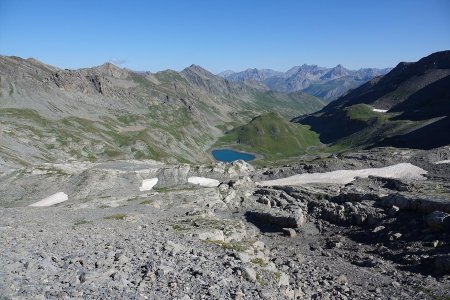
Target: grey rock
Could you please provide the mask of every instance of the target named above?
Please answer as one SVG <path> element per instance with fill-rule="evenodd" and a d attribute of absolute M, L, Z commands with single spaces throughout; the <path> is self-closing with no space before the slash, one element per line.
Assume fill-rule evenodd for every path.
<path fill-rule="evenodd" d="M 342 274 L 338 276 L 335 280 L 338 284 L 343 285 L 344 285 L 348 283 L 348 281 L 347 277 L 343 274 Z"/>
<path fill-rule="evenodd" d="M 291 228 L 284 228 L 282 229 L 284 234 L 287 236 L 291 237 L 292 238 L 297 236 L 297 232 L 293 229 Z"/>
<path fill-rule="evenodd" d="M 391 206 L 393 207 L 389 208 L 387 212 L 389 216 L 395 216 L 400 210 L 400 208 L 394 205 L 395 206 Z"/>
<path fill-rule="evenodd" d="M 378 226 L 371 231 L 375 233 L 376 233 L 381 231 L 385 229 L 385 226 Z"/>
<path fill-rule="evenodd" d="M 249 281 L 252 282 L 256 282 L 257 280 L 257 275 L 256 271 L 253 268 L 246 266 L 242 268 L 242 273 L 244 277 L 245 278 Z"/>

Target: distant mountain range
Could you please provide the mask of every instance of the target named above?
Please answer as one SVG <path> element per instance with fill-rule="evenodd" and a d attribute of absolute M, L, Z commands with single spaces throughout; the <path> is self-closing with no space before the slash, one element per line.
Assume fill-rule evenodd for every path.
<path fill-rule="evenodd" d="M 329 104 L 321 110 L 312 114 L 295 118 L 295 122 L 310 126 L 313 131 L 319 133 L 321 142 L 331 145 L 339 150 L 380 146 L 390 146 L 427 149 L 450 144 L 450 51 L 440 51 L 432 54 L 414 63 L 401 62 L 385 76 L 375 78 Z"/>
<path fill-rule="evenodd" d="M 391 146 L 426 149 L 450 144 L 450 51 L 442 51 L 430 55 L 414 63 L 400 63 L 386 75 L 373 77 L 386 71 L 371 69 L 350 71 L 341 66 L 330 69 L 306 65 L 294 68 L 282 74 L 271 70 L 257 70 L 225 75 L 236 77 L 235 81 L 215 75 L 195 64 L 180 71 L 167 70 L 155 73 L 130 71 L 108 63 L 96 67 L 71 70 L 50 66 L 36 60 L 0 55 L 0 169 L 45 162 L 98 161 L 125 159 L 150 159 L 172 162 L 206 162 L 212 159 L 207 153 L 214 147 L 230 147 L 260 154 L 267 161 L 276 161 L 318 151 L 333 153 L 380 146 Z M 314 90 L 318 93 L 328 85 L 332 93 L 364 80 L 369 80 L 326 106 L 320 99 L 305 92 Z M 289 89 L 302 91 L 286 92 L 270 90 L 267 85 L 290 82 Z"/>
<path fill-rule="evenodd" d="M 302 91 L 323 99 L 327 102 L 331 102 L 344 94 L 349 90 L 357 87 L 375 77 L 384 75 L 390 71 L 389 67 L 385 69 L 368 68 L 357 70 L 348 70 L 340 64 L 333 68 L 327 68 L 314 65 L 305 65 L 294 67 L 285 72 L 276 71 L 269 69 L 248 69 L 241 72 L 225 71 L 217 75 L 234 82 L 249 82 L 254 81 L 262 83 L 273 91 L 288 92 Z"/>

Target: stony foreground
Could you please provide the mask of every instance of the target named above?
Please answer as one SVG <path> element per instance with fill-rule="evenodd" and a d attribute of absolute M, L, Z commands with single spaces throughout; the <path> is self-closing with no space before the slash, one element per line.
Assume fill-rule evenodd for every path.
<path fill-rule="evenodd" d="M 450 148 L 427 151 L 384 149 L 313 160 L 278 168 L 254 170 L 246 164 L 218 165 L 212 167 L 166 166 L 158 164 L 117 163 L 91 166 L 42 166 L 33 170 L 11 170 L 0 177 L 0 197 L 7 208 L 0 208 L 0 295 L 6 299 L 445 299 L 450 298 L 450 194 L 450 164 L 434 162 L 450 159 Z M 283 178 L 294 174 L 389 166 L 401 162 L 410 163 L 427 171 L 426 180 L 403 180 L 378 177 L 359 178 L 347 184 L 310 184 L 299 186 L 257 186 L 254 182 Z M 59 190 L 68 193 L 69 200 L 52 207 L 30 207 L 26 206 Z M 222 182 L 218 187 L 203 187 L 187 183 L 187 177 L 193 175 L 214 178 Z M 157 176 L 158 184 L 150 191 L 138 191 L 142 180 Z"/>

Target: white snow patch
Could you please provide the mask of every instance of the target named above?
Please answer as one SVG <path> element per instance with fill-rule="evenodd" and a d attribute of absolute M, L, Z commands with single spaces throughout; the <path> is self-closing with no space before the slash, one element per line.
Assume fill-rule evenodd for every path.
<path fill-rule="evenodd" d="M 218 180 L 209 178 L 201 177 L 189 177 L 188 180 L 189 183 L 196 184 L 201 186 L 210 187 L 215 187 L 219 186 L 220 182 Z"/>
<path fill-rule="evenodd" d="M 442 161 L 437 161 L 433 163 L 435 164 L 449 164 L 450 162 L 450 160 L 440 160 Z"/>
<path fill-rule="evenodd" d="M 378 109 L 375 109 L 374 107 L 373 111 L 376 112 L 385 113 L 389 110 Z"/>
<path fill-rule="evenodd" d="M 347 184 L 352 181 L 357 177 L 367 178 L 369 176 L 375 176 L 387 178 L 406 179 L 426 180 L 426 179 L 423 175 L 428 172 L 409 163 L 401 163 L 396 165 L 380 168 L 372 168 L 356 170 L 343 170 L 321 173 L 300 174 L 280 179 L 264 181 L 256 183 L 261 186 L 275 186 L 298 185 L 313 183 Z"/>
<path fill-rule="evenodd" d="M 157 183 L 158 182 L 158 178 L 150 178 L 152 179 L 147 179 L 143 180 L 141 186 L 139 188 L 141 192 L 144 191 L 148 191 L 152 189 Z"/>
<path fill-rule="evenodd" d="M 68 200 L 68 196 L 66 193 L 62 192 L 58 192 L 39 201 L 28 206 L 35 207 L 42 207 L 51 206 L 56 204 L 61 203 Z"/>

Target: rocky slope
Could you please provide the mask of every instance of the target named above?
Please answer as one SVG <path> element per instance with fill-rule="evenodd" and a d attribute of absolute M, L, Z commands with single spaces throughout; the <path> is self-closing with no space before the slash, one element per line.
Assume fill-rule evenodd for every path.
<path fill-rule="evenodd" d="M 303 91 L 314 96 L 320 97 L 327 102 L 331 102 L 351 89 L 355 88 L 377 76 L 381 76 L 387 73 L 390 69 L 381 69 L 371 68 L 356 70 L 349 70 L 341 65 L 331 68 L 320 67 L 316 65 L 306 65 L 296 66 L 285 72 L 279 72 L 268 69 L 250 69 L 240 72 L 231 72 L 229 71 L 217 74 L 231 81 L 238 82 L 255 81 L 264 83 L 270 90 L 285 92 Z"/>
<path fill-rule="evenodd" d="M 180 72 L 168 70 L 156 73 L 138 72 L 119 68 L 109 63 L 97 67 L 77 70 L 64 70 L 49 66 L 35 60 L 1 56 L 0 61 L 0 165 L 13 166 L 47 162 L 60 162 L 69 160 L 98 161 L 133 158 L 188 162 L 205 161 L 211 160 L 205 153 L 221 134 L 221 130 L 230 125 L 242 124 L 261 113 L 272 111 L 277 111 L 288 118 L 320 109 L 323 105 L 317 98 L 300 93 L 289 94 L 268 92 L 259 86 L 230 82 L 207 71 L 198 66 L 193 65 Z"/>
<path fill-rule="evenodd" d="M 277 168 L 255 169 L 242 162 L 206 166 L 170 165 L 149 161 L 119 161 L 107 163 L 49 164 L 10 170 L 0 176 L 0 235 L 3 242 L 0 246 L 0 293 L 4 299 L 73 298 L 185 299 L 442 299 L 450 296 L 450 259 L 448 255 L 450 244 L 450 147 L 444 147 L 430 151 L 384 148 L 326 157 L 305 157 L 296 163 Z M 281 178 L 296 174 L 308 174 L 342 170 L 355 170 L 391 166 L 400 163 L 409 163 L 427 172 L 426 177 L 411 177 L 398 173 L 398 178 L 360 177 L 347 184 L 327 183 L 314 183 L 297 186 L 261 186 L 258 182 Z M 58 191 L 68 193 L 68 201 L 50 207 L 33 207 L 25 206 Z M 218 186 L 204 187 L 188 183 L 192 176 L 218 179 Z M 140 190 L 144 179 L 157 178 L 157 184 L 150 190 Z"/>
<path fill-rule="evenodd" d="M 392 146 L 429 149 L 448 144 L 450 139 L 447 133 L 450 129 L 449 111 L 449 99 L 448 87 L 450 71 L 450 51 L 442 51 L 430 55 L 414 63 L 401 63 L 385 76 L 372 80 L 326 106 L 321 111 L 294 119 L 294 121 L 311 126 L 313 130 L 320 134 L 321 141 L 325 143 L 334 143 L 339 148 L 345 148 L 382 146 Z"/>

